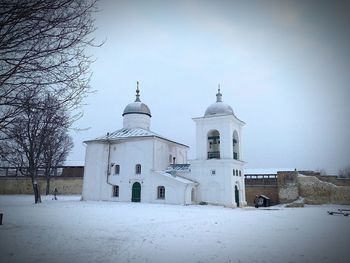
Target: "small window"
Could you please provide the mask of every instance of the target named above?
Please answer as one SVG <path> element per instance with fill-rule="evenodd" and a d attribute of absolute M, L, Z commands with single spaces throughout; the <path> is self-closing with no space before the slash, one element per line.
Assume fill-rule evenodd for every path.
<path fill-rule="evenodd" d="M 165 187 L 163 186 L 158 186 L 157 189 L 157 199 L 165 199 Z"/>
<path fill-rule="evenodd" d="M 216 170 L 211 170 L 211 175 L 215 175 L 216 174 Z"/>
<path fill-rule="evenodd" d="M 239 176 L 242 176 L 241 170 L 239 170 Z"/>
<path fill-rule="evenodd" d="M 118 165 L 115 165 L 115 171 L 114 169 L 115 174 L 120 174 L 120 165 L 116 164 Z"/>
<path fill-rule="evenodd" d="M 137 174 L 141 174 L 141 164 L 137 164 L 135 167 L 135 173 Z"/>
<path fill-rule="evenodd" d="M 233 176 L 235 176 L 235 169 L 233 169 Z"/>
<path fill-rule="evenodd" d="M 120 186 L 117 185 L 113 186 L 113 197 L 119 197 L 119 187 Z"/>
<path fill-rule="evenodd" d="M 236 176 L 238 176 L 238 170 L 236 170 Z"/>

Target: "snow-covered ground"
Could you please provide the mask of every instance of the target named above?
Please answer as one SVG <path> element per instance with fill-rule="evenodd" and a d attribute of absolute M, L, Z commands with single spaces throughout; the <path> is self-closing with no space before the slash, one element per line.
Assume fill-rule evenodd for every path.
<path fill-rule="evenodd" d="M 269 209 L 256 209 L 251 207 L 234 209 L 212 206 L 183 206 L 135 203 L 95 202 L 80 201 L 78 196 L 60 196 L 56 202 L 49 197 L 44 197 L 43 203 L 38 205 L 33 204 L 33 196 L 16 196 L 0 196 L 0 210 L 4 215 L 3 224 L 0 228 L 0 262 L 7 262 L 126 262 L 279 262 L 350 262 L 350 216 L 332 216 L 327 214 L 327 210 L 335 210 L 339 208 L 350 209 L 350 206 L 307 206 L 303 208 L 287 208 L 278 205 Z"/>

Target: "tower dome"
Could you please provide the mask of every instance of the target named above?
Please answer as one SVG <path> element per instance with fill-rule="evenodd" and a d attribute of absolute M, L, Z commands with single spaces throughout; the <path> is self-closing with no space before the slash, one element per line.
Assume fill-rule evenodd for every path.
<path fill-rule="evenodd" d="M 136 97 L 135 101 L 131 103 L 128 104 L 125 108 L 122 115 L 124 117 L 123 122 L 123 127 L 126 128 L 141 128 L 148 129 L 150 128 L 150 124 L 151 112 L 148 106 L 140 100 L 139 82 L 137 82 Z"/>
<path fill-rule="evenodd" d="M 216 95 L 217 98 L 216 103 L 211 104 L 206 110 L 204 116 L 205 117 L 210 117 L 226 115 L 234 115 L 233 109 L 229 105 L 222 102 L 222 95 L 220 92 L 220 87 L 219 85 L 218 92 Z"/>

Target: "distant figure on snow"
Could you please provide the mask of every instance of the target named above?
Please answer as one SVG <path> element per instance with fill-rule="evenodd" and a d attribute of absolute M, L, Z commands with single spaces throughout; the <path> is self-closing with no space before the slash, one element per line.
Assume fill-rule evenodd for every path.
<path fill-rule="evenodd" d="M 57 197 L 58 191 L 56 187 L 54 189 L 54 195 L 53 200 L 57 200 Z"/>

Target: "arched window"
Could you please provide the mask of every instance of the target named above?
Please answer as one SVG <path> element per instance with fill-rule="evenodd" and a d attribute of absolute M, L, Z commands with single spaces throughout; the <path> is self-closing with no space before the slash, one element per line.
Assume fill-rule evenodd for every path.
<path fill-rule="evenodd" d="M 115 167 L 115 172 L 114 170 L 115 174 L 120 174 L 120 165 L 116 164 Z"/>
<path fill-rule="evenodd" d="M 238 160 L 240 156 L 239 155 L 239 140 L 237 131 L 235 130 L 233 134 L 232 140 L 233 148 L 233 159 Z"/>
<path fill-rule="evenodd" d="M 163 186 L 158 186 L 157 189 L 157 199 L 165 199 L 165 187 Z"/>
<path fill-rule="evenodd" d="M 216 130 L 212 130 L 208 132 L 207 141 L 208 159 L 214 159 L 212 158 L 220 159 L 220 133 Z"/>
<path fill-rule="evenodd" d="M 117 185 L 113 186 L 113 197 L 119 197 L 119 187 L 120 186 Z"/>
<path fill-rule="evenodd" d="M 141 164 L 136 164 L 135 169 L 135 173 L 137 174 L 141 174 Z"/>

